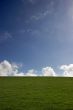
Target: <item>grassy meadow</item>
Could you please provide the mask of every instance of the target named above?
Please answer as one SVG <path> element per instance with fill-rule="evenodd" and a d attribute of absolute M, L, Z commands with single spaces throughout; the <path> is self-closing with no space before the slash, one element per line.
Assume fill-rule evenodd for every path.
<path fill-rule="evenodd" d="M 0 77 L 0 110 L 73 110 L 73 78 L 56 77 Z"/>

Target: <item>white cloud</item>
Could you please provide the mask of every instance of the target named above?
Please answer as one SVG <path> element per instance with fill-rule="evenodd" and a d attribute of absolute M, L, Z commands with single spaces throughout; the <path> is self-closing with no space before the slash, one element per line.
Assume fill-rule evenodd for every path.
<path fill-rule="evenodd" d="M 69 77 L 73 77 L 73 64 L 68 64 L 70 65 L 63 65 L 59 68 L 64 71 L 63 76 Z"/>
<path fill-rule="evenodd" d="M 42 75 L 45 76 L 56 76 L 56 74 L 53 69 L 54 68 L 48 67 L 46 67 L 42 69 Z"/>
<path fill-rule="evenodd" d="M 17 73 L 18 73 L 18 66 L 14 64 L 14 65 L 9 63 L 7 60 L 4 60 L 4 61 L 0 63 L 0 76 L 11 76 Z"/>
<path fill-rule="evenodd" d="M 37 76 L 36 71 L 32 69 L 33 70 L 28 70 L 28 72 L 24 75 L 29 76 Z"/>

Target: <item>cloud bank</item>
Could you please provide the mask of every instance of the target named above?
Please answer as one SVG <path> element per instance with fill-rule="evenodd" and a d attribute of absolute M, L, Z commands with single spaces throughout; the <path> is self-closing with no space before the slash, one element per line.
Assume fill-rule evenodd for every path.
<path fill-rule="evenodd" d="M 27 73 L 19 72 L 19 69 L 21 66 L 14 63 L 11 63 L 6 60 L 5 60 L 1 62 L 0 65 L 0 76 L 36 76 L 38 75 L 34 73 L 36 73 L 36 71 L 32 69 L 33 70 L 28 70 L 28 72 Z"/>
<path fill-rule="evenodd" d="M 1 62 L 0 63 L 0 76 L 26 76 L 24 77 L 28 76 L 32 76 L 36 77 L 37 76 L 54 76 L 52 77 L 56 76 L 60 76 L 59 74 L 55 73 L 54 69 L 51 67 L 46 67 L 42 68 L 41 73 L 38 75 L 37 73 L 39 72 L 33 69 L 29 70 L 25 73 L 24 72 L 20 72 L 19 70 L 21 66 L 17 64 L 13 63 L 8 62 L 10 61 L 5 60 Z M 63 70 L 63 73 L 60 75 L 66 77 L 73 77 L 73 64 L 68 64 L 70 65 L 62 65 L 60 66 L 60 70 Z"/>
<path fill-rule="evenodd" d="M 63 74 L 63 76 L 68 77 L 73 77 L 73 64 L 68 64 L 70 65 L 63 65 L 59 68 L 64 71 Z"/>

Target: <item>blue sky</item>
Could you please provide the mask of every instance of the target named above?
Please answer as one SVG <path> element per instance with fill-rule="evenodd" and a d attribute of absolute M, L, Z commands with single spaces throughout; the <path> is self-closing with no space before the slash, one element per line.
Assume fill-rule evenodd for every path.
<path fill-rule="evenodd" d="M 39 71 L 42 68 L 49 66 L 53 67 L 55 70 L 56 71 L 60 71 L 56 68 L 58 67 L 65 64 L 67 65 L 73 63 L 73 19 L 73 0 L 0 0 L 0 24 L 0 62 L 6 60 L 10 62 L 14 62 L 18 64 L 22 64 L 23 65 L 21 69 L 22 71 L 26 71 L 30 69 L 34 69 Z"/>

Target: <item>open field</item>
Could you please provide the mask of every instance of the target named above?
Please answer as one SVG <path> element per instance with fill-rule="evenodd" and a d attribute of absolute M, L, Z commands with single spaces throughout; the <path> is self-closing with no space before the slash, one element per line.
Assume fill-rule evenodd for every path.
<path fill-rule="evenodd" d="M 62 78 L 60 77 L 61 78 L 51 77 L 18 77 L 20 78 L 14 77 L 16 78 L 12 77 L 0 77 L 0 110 L 73 110 L 73 78 Z"/>

